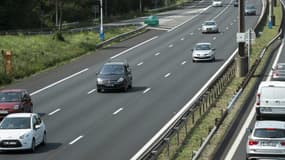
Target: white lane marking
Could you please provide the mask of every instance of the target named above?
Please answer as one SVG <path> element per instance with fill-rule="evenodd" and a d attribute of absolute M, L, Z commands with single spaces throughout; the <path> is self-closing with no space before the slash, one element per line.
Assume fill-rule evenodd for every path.
<path fill-rule="evenodd" d="M 54 86 L 59 84 L 78 75 L 83 73 L 89 70 L 87 69 L 89 68 L 86 68 L 82 70 L 67 77 L 58 81 L 47 86 L 43 88 L 31 93 L 30 95 L 32 96 L 41 92 L 52 87 L 54 87 Z"/>
<path fill-rule="evenodd" d="M 91 94 L 97 90 L 95 89 L 90 90 L 87 94 L 89 94 L 87 95 Z"/>
<path fill-rule="evenodd" d="M 139 66 L 140 66 L 144 64 L 144 62 L 141 62 L 136 65 Z"/>
<path fill-rule="evenodd" d="M 172 73 L 168 73 L 164 75 L 165 78 L 169 77 L 171 74 Z"/>
<path fill-rule="evenodd" d="M 145 44 L 153 40 L 158 38 L 158 36 L 154 36 L 156 37 L 153 37 L 147 40 L 132 47 L 119 53 L 114 56 L 110 57 L 110 59 L 112 59 L 117 58 L 117 57 L 122 55 L 132 50 Z"/>
<path fill-rule="evenodd" d="M 213 37 L 213 40 L 216 40 L 216 37 Z"/>
<path fill-rule="evenodd" d="M 234 18 L 234 22 L 237 22 L 236 18 L 235 20 Z"/>
<path fill-rule="evenodd" d="M 208 7 L 200 9 L 198 14 L 194 16 L 180 24 L 174 27 L 167 32 L 170 32 L 174 30 L 187 23 L 193 19 L 200 15 L 211 7 L 211 5 L 208 6 Z"/>
<path fill-rule="evenodd" d="M 152 88 L 148 88 L 144 90 L 143 93 L 144 94 L 150 91 L 151 89 Z"/>
<path fill-rule="evenodd" d="M 279 48 L 277 55 L 273 63 L 272 67 L 276 66 L 276 64 L 277 64 L 279 59 L 282 52 L 282 50 L 284 46 L 284 41 L 283 41 Z M 270 81 L 273 73 L 273 71 L 271 70 L 266 80 L 266 81 Z"/>
<path fill-rule="evenodd" d="M 183 65 L 187 63 L 188 62 L 184 61 L 180 64 Z"/>
<path fill-rule="evenodd" d="M 246 129 L 249 127 L 250 123 L 254 117 L 256 109 L 255 110 L 255 106 L 253 107 L 252 107 L 251 111 L 245 122 L 240 131 L 234 142 L 229 151 L 228 154 L 227 154 L 225 159 L 228 160 L 232 159 L 236 151 L 242 140 L 242 139 L 244 136 L 246 132 Z"/>
<path fill-rule="evenodd" d="M 171 44 L 170 43 L 169 48 L 172 48 L 173 46 L 173 44 Z"/>
<path fill-rule="evenodd" d="M 59 107 L 58 109 L 54 110 L 54 111 L 49 113 L 48 115 L 50 116 L 53 115 L 61 110 Z"/>
<path fill-rule="evenodd" d="M 160 52 L 156 52 L 158 53 L 155 53 L 155 57 L 156 56 L 160 55 Z"/>
<path fill-rule="evenodd" d="M 232 25 L 233 25 L 233 23 L 229 24 Z"/>
<path fill-rule="evenodd" d="M 78 141 L 84 137 L 83 135 L 82 135 L 78 137 L 69 143 L 71 145 Z"/>
<path fill-rule="evenodd" d="M 227 5 L 227 7 L 226 7 L 220 12 L 219 12 L 218 16 L 217 14 L 214 18 L 211 18 L 214 20 L 224 13 L 230 6 L 231 5 Z"/>
<path fill-rule="evenodd" d="M 229 30 L 229 27 L 226 27 L 226 30 Z"/>
<path fill-rule="evenodd" d="M 113 115 L 116 115 L 124 109 L 122 108 L 120 108 L 114 112 Z"/>
<path fill-rule="evenodd" d="M 179 40 L 183 41 L 184 39 L 184 37 L 183 37 Z"/>
<path fill-rule="evenodd" d="M 188 35 L 192 35 L 191 36 L 195 34 L 192 32 Z"/>

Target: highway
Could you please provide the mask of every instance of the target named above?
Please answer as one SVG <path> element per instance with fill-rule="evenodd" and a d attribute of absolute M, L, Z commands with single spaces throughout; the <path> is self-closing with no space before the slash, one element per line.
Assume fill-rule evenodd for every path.
<path fill-rule="evenodd" d="M 20 160 L 24 159 L 33 160 L 61 160 L 65 159 L 74 160 L 82 159 L 87 160 L 124 160 L 129 159 L 156 133 L 163 127 L 172 116 L 179 111 L 208 80 L 237 48 L 236 40 L 237 24 L 237 8 L 232 5 L 233 0 L 224 0 L 224 7 L 212 8 L 210 0 L 204 0 L 193 3 L 197 8 L 194 13 L 192 8 L 185 11 L 183 15 L 187 17 L 186 21 L 181 22 L 168 31 L 154 30 L 107 48 L 100 50 L 95 54 L 90 54 L 79 58 L 66 65 L 41 73 L 6 87 L 9 88 L 27 88 L 32 95 L 34 103 L 34 111 L 41 114 L 47 127 L 47 145 L 39 147 L 36 153 L 12 152 L 5 152 L 0 154 L 0 159 L 7 159 Z M 96 93 L 96 73 L 102 64 L 109 59 L 127 59 L 133 71 L 133 89 L 126 93 L 120 92 Z M 211 42 L 216 49 L 216 62 L 192 63 L 191 50 L 196 42 Z M 215 19 L 219 25 L 220 34 L 201 34 L 200 28 L 202 23 L 210 19 Z M 248 16 L 246 20 L 246 28 L 253 27 L 256 23 L 259 16 Z M 257 13 L 260 14 L 262 5 L 260 0 L 251 1 L 258 7 Z"/>

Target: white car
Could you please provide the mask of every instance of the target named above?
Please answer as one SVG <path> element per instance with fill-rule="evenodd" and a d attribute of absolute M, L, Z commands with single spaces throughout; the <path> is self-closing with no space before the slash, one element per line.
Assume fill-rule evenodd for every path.
<path fill-rule="evenodd" d="M 0 150 L 2 151 L 13 150 L 29 150 L 32 152 L 34 152 L 37 146 L 41 144 L 45 144 L 46 142 L 46 128 L 44 123 L 41 119 L 39 115 L 35 113 L 15 113 L 7 115 L 0 124 Z"/>
<path fill-rule="evenodd" d="M 202 25 L 202 33 L 215 33 L 219 32 L 218 26 L 216 22 L 213 20 L 208 20 L 210 21 L 205 21 Z"/>
<path fill-rule="evenodd" d="M 211 43 L 207 42 L 203 43 L 197 43 L 194 48 L 193 50 L 192 48 L 192 60 L 193 62 L 200 61 L 215 61 L 215 49 L 213 48 L 212 47 Z"/>
<path fill-rule="evenodd" d="M 283 121 L 262 120 L 264 121 L 256 121 L 253 129 L 248 129 L 246 130 L 250 133 L 249 134 L 246 146 L 246 158 L 247 160 L 252 159 L 284 159 L 285 155 L 285 122 Z"/>
<path fill-rule="evenodd" d="M 215 7 L 222 7 L 223 6 L 223 2 L 220 0 L 213 0 L 212 2 L 212 6 Z"/>

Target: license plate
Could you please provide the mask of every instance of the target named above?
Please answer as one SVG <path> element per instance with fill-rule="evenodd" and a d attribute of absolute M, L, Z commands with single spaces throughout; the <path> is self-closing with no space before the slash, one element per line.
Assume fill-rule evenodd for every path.
<path fill-rule="evenodd" d="M 4 110 L 0 110 L 0 114 L 8 114 L 8 111 Z"/>
<path fill-rule="evenodd" d="M 16 142 L 4 142 L 5 145 L 16 145 Z"/>
<path fill-rule="evenodd" d="M 263 146 L 267 146 L 276 147 L 277 143 L 273 142 L 261 142 L 262 147 Z"/>

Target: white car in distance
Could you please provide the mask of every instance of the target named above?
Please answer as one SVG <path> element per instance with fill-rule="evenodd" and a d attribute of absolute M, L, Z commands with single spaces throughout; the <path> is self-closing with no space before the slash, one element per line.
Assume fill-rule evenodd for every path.
<path fill-rule="evenodd" d="M 211 20 L 207 21 L 205 21 L 202 25 L 202 33 L 218 33 L 219 31 L 218 26 L 216 22 L 217 21 Z"/>
<path fill-rule="evenodd" d="M 222 7 L 223 6 L 223 2 L 220 0 L 213 0 L 212 2 L 212 6 L 215 7 Z"/>
<path fill-rule="evenodd" d="M 41 144 L 45 144 L 46 142 L 46 128 L 44 123 L 41 119 L 39 115 L 35 113 L 15 113 L 7 115 L 1 122 L 0 125 L 0 150 L 2 151 L 15 150 L 28 150 L 32 152 L 34 152 L 37 146 Z"/>
<path fill-rule="evenodd" d="M 192 48 L 192 60 L 193 62 L 202 61 L 215 61 L 215 50 L 216 49 L 212 48 L 212 44 L 208 42 L 203 42 L 205 43 L 197 43 L 194 48 L 193 50 Z"/>

